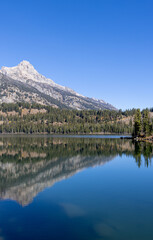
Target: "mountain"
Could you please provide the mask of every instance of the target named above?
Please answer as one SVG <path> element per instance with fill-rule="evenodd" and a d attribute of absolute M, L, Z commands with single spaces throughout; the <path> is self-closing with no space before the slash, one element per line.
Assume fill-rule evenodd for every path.
<path fill-rule="evenodd" d="M 86 109 L 105 109 L 116 110 L 116 108 L 102 100 L 86 97 L 81 95 L 69 88 L 56 84 L 53 80 L 49 79 L 42 75 L 37 72 L 31 64 L 27 61 L 23 61 L 14 67 L 2 67 L 0 71 L 0 103 L 7 102 L 5 103 L 26 102 L 30 102 L 28 103 L 36 102 L 41 104 L 50 105 L 54 107 L 74 109 L 79 109 L 77 110 Z"/>

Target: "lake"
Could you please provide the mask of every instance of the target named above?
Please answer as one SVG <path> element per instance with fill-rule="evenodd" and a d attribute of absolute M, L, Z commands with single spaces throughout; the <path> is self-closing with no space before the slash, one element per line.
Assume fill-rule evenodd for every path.
<path fill-rule="evenodd" d="M 22 136 L 0 136 L 0 240 L 24 240 L 37 239 L 46 240 L 50 239 L 83 240 L 127 240 L 131 239 L 136 240 L 153 240 L 153 168 L 152 164 L 153 156 L 153 146 L 148 143 L 134 143 L 130 140 L 126 139 L 122 140 L 117 136 L 76 136 L 67 137 L 34 136 L 30 137 Z"/>

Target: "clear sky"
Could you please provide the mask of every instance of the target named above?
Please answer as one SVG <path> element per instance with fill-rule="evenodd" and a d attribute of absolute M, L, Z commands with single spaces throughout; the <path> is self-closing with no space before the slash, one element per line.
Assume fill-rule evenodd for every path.
<path fill-rule="evenodd" d="M 39 0 L 0 0 L 0 66 L 14 66 L 23 60 L 29 60 L 39 72 L 52 79 L 57 83 L 69 87 L 86 96 L 102 99 L 112 104 L 118 108 L 126 109 L 136 107 L 144 108 L 147 107 L 153 107 L 153 0 Z"/>

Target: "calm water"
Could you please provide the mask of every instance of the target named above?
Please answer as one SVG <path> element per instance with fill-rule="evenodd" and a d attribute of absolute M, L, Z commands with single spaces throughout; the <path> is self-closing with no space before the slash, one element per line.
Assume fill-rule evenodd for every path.
<path fill-rule="evenodd" d="M 121 140 L 118 138 L 103 137 L 93 138 L 43 137 L 0 137 L 0 240 L 12 240 L 37 239 L 46 240 L 51 239 L 82 240 L 91 239 L 100 240 L 104 239 L 127 240 L 131 239 L 136 240 L 153 240 L 153 168 L 151 163 L 153 156 L 153 147 L 151 144 L 137 143 L 133 144 L 130 140 Z"/>

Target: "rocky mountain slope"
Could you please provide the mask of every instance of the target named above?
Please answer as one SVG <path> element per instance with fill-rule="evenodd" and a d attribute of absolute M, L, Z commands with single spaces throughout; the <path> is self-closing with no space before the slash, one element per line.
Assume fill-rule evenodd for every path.
<path fill-rule="evenodd" d="M 115 107 L 107 103 L 102 100 L 98 100 L 93 98 L 89 98 L 81 95 L 69 88 L 61 86 L 57 84 L 53 81 L 38 73 L 31 64 L 27 61 L 22 61 L 18 66 L 14 67 L 2 67 L 0 71 L 0 103 L 7 102 L 5 103 L 26 102 L 30 103 L 35 102 L 42 104 L 50 105 L 54 107 L 66 108 L 75 109 L 106 109 L 115 110 Z"/>

